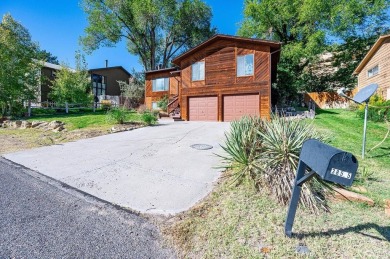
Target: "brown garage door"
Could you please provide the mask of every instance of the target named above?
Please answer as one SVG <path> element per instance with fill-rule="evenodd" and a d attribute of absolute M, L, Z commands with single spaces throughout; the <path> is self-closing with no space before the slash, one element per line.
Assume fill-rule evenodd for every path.
<path fill-rule="evenodd" d="M 217 121 L 218 119 L 217 115 L 218 111 L 217 104 L 217 97 L 193 97 L 189 98 L 189 120 L 192 121 Z"/>
<path fill-rule="evenodd" d="M 259 116 L 259 94 L 254 94 L 252 95 L 234 95 L 224 96 L 223 101 L 224 121 L 231 121 L 236 119 L 240 119 L 243 115 Z"/>

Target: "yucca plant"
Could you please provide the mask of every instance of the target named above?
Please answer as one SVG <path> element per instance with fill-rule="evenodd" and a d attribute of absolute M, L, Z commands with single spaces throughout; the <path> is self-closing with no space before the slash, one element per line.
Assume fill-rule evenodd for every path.
<path fill-rule="evenodd" d="M 263 122 L 262 128 L 258 129 L 258 134 L 261 141 L 261 156 L 257 157 L 261 170 L 261 184 L 267 187 L 275 198 L 282 204 L 287 205 L 291 198 L 293 185 L 301 148 L 305 140 L 313 138 L 321 140 L 325 138 L 317 133 L 312 125 L 303 120 L 297 119 L 292 119 L 285 117 L 273 116 L 271 120 Z M 323 198 L 323 193 L 324 188 L 316 178 L 303 185 L 301 195 L 300 203 L 313 211 L 317 211 L 320 206 L 326 208 Z"/>
<path fill-rule="evenodd" d="M 225 143 L 226 144 L 221 146 L 226 153 L 223 155 L 218 155 L 223 161 L 220 167 L 226 169 L 231 169 L 233 178 L 233 182 L 240 181 L 246 176 L 248 176 L 254 179 L 256 176 L 259 169 L 257 162 L 259 154 L 260 143 L 258 140 L 257 130 L 262 127 L 263 121 L 257 117 L 244 117 L 240 120 L 231 122 L 230 132 L 224 134 L 226 138 Z"/>

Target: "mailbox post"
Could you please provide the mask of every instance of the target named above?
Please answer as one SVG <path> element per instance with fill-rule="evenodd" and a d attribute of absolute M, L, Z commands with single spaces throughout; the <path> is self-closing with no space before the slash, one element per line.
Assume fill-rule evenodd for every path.
<path fill-rule="evenodd" d="M 300 155 L 294 186 L 285 225 L 285 233 L 288 237 L 292 237 L 292 228 L 299 200 L 302 185 L 316 175 L 318 175 L 321 179 L 346 186 L 351 186 L 356 174 L 358 166 L 358 162 L 355 156 L 350 153 L 340 150 L 314 139 L 310 139 L 304 142 Z M 309 173 L 305 173 L 308 169 L 312 169 Z"/>

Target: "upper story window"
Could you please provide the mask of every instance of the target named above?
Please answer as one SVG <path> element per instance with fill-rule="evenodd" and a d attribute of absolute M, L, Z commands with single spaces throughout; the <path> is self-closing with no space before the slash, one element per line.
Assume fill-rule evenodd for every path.
<path fill-rule="evenodd" d="M 247 55 L 237 56 L 237 76 L 250 76 L 254 74 L 254 54 L 249 54 Z"/>
<path fill-rule="evenodd" d="M 205 76 L 205 62 L 203 61 L 199 62 L 197 62 L 192 65 L 192 81 L 204 80 Z"/>
<path fill-rule="evenodd" d="M 168 91 L 169 87 L 169 78 L 157 78 L 152 80 L 152 90 L 153 92 L 162 91 Z"/>
<path fill-rule="evenodd" d="M 369 78 L 378 74 L 379 72 L 379 68 L 377 64 L 376 66 L 375 66 L 367 71 L 367 75 Z"/>

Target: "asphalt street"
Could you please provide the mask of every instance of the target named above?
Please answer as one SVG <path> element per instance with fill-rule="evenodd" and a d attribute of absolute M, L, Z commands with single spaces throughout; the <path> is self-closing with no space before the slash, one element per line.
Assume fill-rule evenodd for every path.
<path fill-rule="evenodd" d="M 56 182 L 27 169 L 17 165 L 0 157 L 0 258 L 174 258 L 174 252 L 165 246 L 157 228 L 141 216 L 125 211 L 63 186 Z"/>

